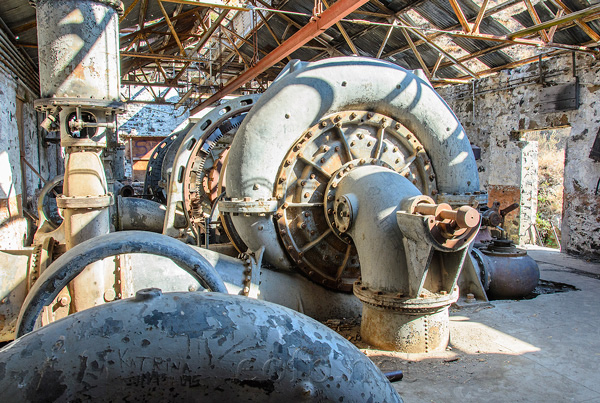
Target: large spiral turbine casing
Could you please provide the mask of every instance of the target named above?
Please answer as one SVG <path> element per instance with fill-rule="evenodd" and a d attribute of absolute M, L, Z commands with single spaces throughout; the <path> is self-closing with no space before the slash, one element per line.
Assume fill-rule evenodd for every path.
<path fill-rule="evenodd" d="M 418 139 L 430 159 L 437 189 L 431 189 L 430 194 L 435 197 L 441 193 L 451 195 L 479 191 L 479 182 L 476 164 L 469 142 L 461 125 L 452 111 L 426 80 L 400 67 L 380 60 L 355 57 L 342 57 L 311 63 L 296 61 L 290 63 L 246 117 L 235 138 L 230 152 L 226 182 L 228 199 L 277 200 L 276 188 L 279 170 L 291 147 L 309 129 L 331 114 L 352 110 L 375 112 L 399 122 Z M 280 242 L 279 233 L 272 216 L 248 215 L 241 214 L 233 217 L 234 224 L 241 237 L 251 250 L 257 250 L 265 244 L 265 260 L 281 269 L 291 268 L 294 264 Z"/>

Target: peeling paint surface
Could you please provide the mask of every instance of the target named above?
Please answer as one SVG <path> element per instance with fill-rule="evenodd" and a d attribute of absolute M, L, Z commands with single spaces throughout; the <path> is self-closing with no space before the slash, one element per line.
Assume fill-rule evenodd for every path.
<path fill-rule="evenodd" d="M 519 148 L 519 133 L 525 131 L 570 126 L 572 132 L 566 142 L 565 169 L 565 201 L 563 209 L 562 236 L 563 249 L 570 253 L 600 257 L 600 222 L 599 195 L 594 195 L 597 182 L 600 177 L 600 164 L 588 158 L 596 134 L 600 127 L 600 101 L 598 97 L 600 85 L 600 62 L 589 55 L 576 55 L 576 73 L 579 78 L 580 90 L 580 105 L 577 110 L 544 112 L 543 89 L 548 86 L 575 83 L 571 53 L 543 60 L 541 73 L 543 85 L 540 81 L 540 70 L 538 62 L 515 69 L 503 71 L 496 75 L 478 80 L 473 88 L 471 84 L 438 88 L 438 92 L 449 104 L 463 124 L 471 142 L 482 148 L 482 159 L 477 163 L 483 189 L 495 185 L 523 187 L 531 183 L 531 175 L 519 169 L 522 154 L 528 150 Z M 535 218 L 531 210 L 528 217 Z"/>
<path fill-rule="evenodd" d="M 0 351 L 0 401 L 83 400 L 122 401 L 260 401 L 402 402 L 400 398 L 385 377 L 370 360 L 348 341 L 323 325 L 307 317 L 272 303 L 224 294 L 195 292 L 162 294 L 153 290 L 142 290 L 136 298 L 110 303 L 71 315 L 22 337 Z"/>
<path fill-rule="evenodd" d="M 38 118 L 32 102 L 38 97 L 19 84 L 0 61 L 0 248 L 5 249 L 19 249 L 26 245 L 28 240 L 28 223 L 23 212 L 24 208 L 31 212 L 36 211 L 37 196 L 44 184 L 30 168 L 23 164 L 26 172 L 22 173 L 21 154 L 19 136 L 19 126 L 21 126 L 24 147 L 23 154 L 27 161 L 46 179 L 52 178 L 62 171 L 62 160 L 59 146 L 53 145 L 44 146 L 38 127 Z M 23 182 L 25 178 L 27 194 L 23 196 Z"/>

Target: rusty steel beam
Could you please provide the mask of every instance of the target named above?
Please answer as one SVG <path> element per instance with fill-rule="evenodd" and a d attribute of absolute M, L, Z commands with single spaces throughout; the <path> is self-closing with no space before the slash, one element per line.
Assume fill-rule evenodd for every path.
<path fill-rule="evenodd" d="M 204 7 L 213 8 L 217 8 L 230 10 L 247 11 L 251 11 L 251 9 L 249 8 L 218 3 L 202 1 L 186 0 L 163 0 L 161 1 L 172 3 L 187 5 L 194 5 Z"/>
<path fill-rule="evenodd" d="M 347 43 L 350 49 L 353 53 L 355 55 L 359 55 L 357 48 L 340 22 L 336 22 L 336 26 L 342 35 L 344 39 Z M 326 0 L 322 0 L 323 3 L 326 8 L 329 8 L 330 6 Z"/>
<path fill-rule="evenodd" d="M 579 26 L 590 38 L 596 42 L 600 42 L 600 35 L 599 35 L 589 27 L 586 23 L 579 19 L 575 19 L 575 24 Z M 573 11 L 567 7 L 561 0 L 549 0 L 553 3 L 562 9 L 565 14 L 569 14 Z M 561 15 L 557 16 L 560 17 Z"/>
<path fill-rule="evenodd" d="M 120 17 L 119 22 L 122 22 L 128 15 L 139 1 L 140 0 L 134 0 L 124 12 L 122 16 Z"/>
<path fill-rule="evenodd" d="M 542 22 L 538 15 L 536 10 L 535 9 L 531 0 L 524 0 L 525 3 L 527 8 L 528 12 L 530 15 L 535 24 L 541 24 Z M 550 42 L 550 39 L 547 33 L 543 28 L 539 33 L 541 37 L 544 42 Z"/>
<path fill-rule="evenodd" d="M 487 7 L 489 0 L 484 0 L 481 6 L 477 16 L 475 22 L 471 28 L 471 32 L 475 33 L 479 32 L 479 27 L 484 17 Z"/>
<path fill-rule="evenodd" d="M 176 55 L 158 54 L 151 53 L 131 52 L 120 52 L 121 56 L 124 57 L 141 58 L 157 60 L 165 60 L 181 62 L 206 62 L 207 60 L 203 58 L 197 58 L 185 57 Z"/>
<path fill-rule="evenodd" d="M 145 82 L 134 80 L 121 80 L 121 84 L 123 85 L 144 86 L 163 87 L 176 88 L 185 88 L 185 85 L 181 84 L 164 82 Z"/>
<path fill-rule="evenodd" d="M 410 36 L 407 30 L 403 27 L 400 27 L 401 31 L 403 35 L 407 41 L 412 51 L 428 78 L 431 78 L 431 74 L 426 64 L 422 58 Z"/>
<path fill-rule="evenodd" d="M 189 112 L 192 114 L 196 113 L 216 101 L 227 95 L 247 82 L 253 79 L 283 58 L 289 55 L 311 40 L 317 37 L 334 24 L 364 4 L 369 0 L 340 0 L 308 23 L 288 39 L 262 59 L 252 68 L 246 71 L 226 85 L 226 86 L 201 103 Z"/>
<path fill-rule="evenodd" d="M 600 4 L 596 4 L 585 9 L 575 12 L 538 24 L 532 26 L 507 35 L 509 39 L 519 38 L 527 35 L 532 33 L 536 33 L 544 29 L 552 28 L 552 26 L 559 25 L 600 13 Z"/>
<path fill-rule="evenodd" d="M 463 29 L 463 31 L 467 32 L 471 32 L 471 27 L 465 15 L 460 6 L 456 0 L 449 0 L 451 5 L 458 20 Z"/>

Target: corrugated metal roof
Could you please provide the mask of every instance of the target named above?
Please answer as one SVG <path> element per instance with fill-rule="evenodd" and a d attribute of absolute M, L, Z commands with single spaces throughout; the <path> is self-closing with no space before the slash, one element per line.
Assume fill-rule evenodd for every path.
<path fill-rule="evenodd" d="M 359 9 L 367 14 L 353 13 L 347 18 L 367 20 L 380 23 L 387 23 L 395 13 L 413 10 L 428 23 L 429 27 L 445 30 L 462 30 L 449 0 L 373 0 Z M 13 43 L 34 46 L 37 42 L 35 24 L 35 9 L 25 0 L 2 0 L 0 4 L 0 17 L 14 34 Z M 316 40 L 311 41 L 308 45 L 294 52 L 290 57 L 305 60 L 314 60 L 340 54 L 353 54 L 351 49 L 339 28 L 334 25 Z M 375 56 L 386 36 L 389 27 L 367 25 L 348 22 L 340 23 L 362 56 Z M 147 1 L 146 25 L 155 20 L 162 23 L 150 27 L 150 31 L 168 32 L 169 28 L 163 21 L 163 15 L 158 4 L 155 0 L 140 0 L 121 23 L 122 37 L 122 47 L 134 41 L 135 35 L 126 36 L 127 32 L 136 31 L 139 20 L 139 9 Z M 388 60 L 410 69 L 421 68 L 419 61 L 410 48 L 406 39 L 400 29 L 394 29 L 383 51 Z M 183 38 L 189 37 L 189 32 L 197 23 L 197 16 L 188 11 L 198 9 L 193 6 L 166 2 L 162 3 L 170 16 L 177 9 L 180 16 L 174 26 L 177 32 L 185 33 Z M 267 22 L 280 41 L 285 31 L 287 38 L 297 31 L 297 27 L 288 27 L 290 20 L 299 26 L 304 26 L 309 20 L 309 16 L 273 14 Z M 451 54 L 457 55 L 458 48 L 467 53 L 483 52 L 487 49 L 498 46 L 498 42 L 478 39 L 452 37 L 446 50 Z M 581 28 L 574 25 L 555 32 L 553 41 L 562 44 L 583 44 L 591 40 Z M 515 61 L 500 49 L 480 55 L 476 59 L 491 69 L 503 66 Z M 273 0 L 274 8 L 279 5 L 282 9 L 311 15 L 314 2 L 307 0 Z M 480 28 L 481 33 L 502 36 L 509 34 L 510 30 L 492 16 L 483 19 Z M 436 62 L 440 53 L 426 43 L 419 43 L 419 38 L 411 33 L 411 37 L 417 44 L 417 48 L 422 58 L 430 69 Z M 262 25 L 256 33 L 259 48 L 265 52 L 270 52 L 278 46 L 267 26 Z M 550 0 L 534 4 L 541 21 L 546 21 L 554 18 L 557 8 Z M 479 5 L 471 0 L 457 0 L 467 19 L 473 20 L 479 12 Z M 161 46 L 165 54 L 176 54 L 179 48 L 172 36 L 165 41 L 151 38 L 151 45 Z M 447 65 L 447 58 L 437 73 L 437 77 L 450 78 L 465 76 L 461 69 Z M 531 27 L 534 23 L 528 12 L 522 9 L 511 17 L 524 27 Z M 591 6 L 588 0 L 562 0 L 573 11 L 581 10 Z M 244 68 L 238 56 L 228 59 L 227 65 L 231 73 Z M 239 44 L 239 50 L 250 61 L 254 52 L 252 44 Z M 24 51 L 36 62 L 38 56 L 35 47 L 23 47 Z M 148 63 L 138 59 L 124 58 L 123 66 Z M 600 22 L 592 21 L 587 24 L 600 34 Z M 148 52 L 148 48 L 142 40 L 135 51 Z M 125 9 L 136 0 L 124 0 Z M 272 70 L 266 74 L 273 76 L 277 72 Z M 202 7 L 200 14 L 204 15 L 207 9 Z M 405 13 L 402 18 L 409 18 Z"/>

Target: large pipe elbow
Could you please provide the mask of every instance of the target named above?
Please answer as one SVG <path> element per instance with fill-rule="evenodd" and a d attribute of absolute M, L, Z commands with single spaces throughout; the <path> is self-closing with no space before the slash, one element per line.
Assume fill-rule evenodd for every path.
<path fill-rule="evenodd" d="M 158 233 L 162 233 L 164 221 L 165 221 L 166 207 L 160 203 L 146 199 L 118 196 L 117 201 L 116 230 L 121 231 L 133 230 L 148 231 Z"/>
<path fill-rule="evenodd" d="M 325 326 L 305 316 L 278 305 L 237 296 L 198 292 L 162 294 L 159 289 L 145 289 L 138 292 L 135 298 L 113 302 L 76 313 L 24 336 L 0 351 L 3 372 L 0 378 L 0 401 L 73 401 L 77 400 L 171 402 L 205 401 L 210 402 L 239 401 L 269 402 L 288 401 L 402 402 L 396 391 L 377 367 L 351 343 Z"/>

